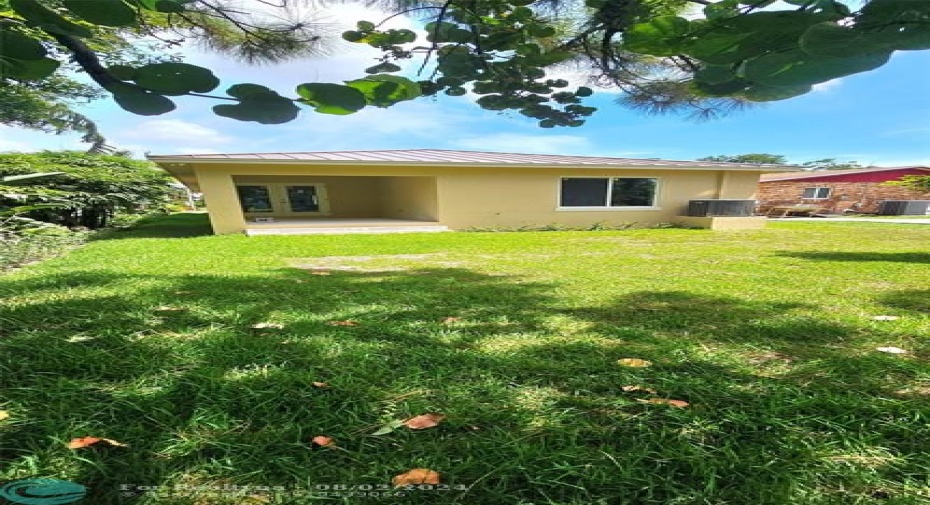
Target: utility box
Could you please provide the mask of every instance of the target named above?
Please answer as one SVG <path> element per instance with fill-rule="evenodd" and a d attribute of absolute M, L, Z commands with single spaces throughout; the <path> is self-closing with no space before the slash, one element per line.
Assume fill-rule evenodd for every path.
<path fill-rule="evenodd" d="M 878 215 L 926 215 L 930 206 L 930 200 L 887 200 L 880 203 L 878 211 Z"/>
<path fill-rule="evenodd" d="M 741 217 L 752 216 L 756 202 L 753 200 L 738 200 L 716 199 L 714 200 L 690 200 L 687 215 L 694 217 Z"/>

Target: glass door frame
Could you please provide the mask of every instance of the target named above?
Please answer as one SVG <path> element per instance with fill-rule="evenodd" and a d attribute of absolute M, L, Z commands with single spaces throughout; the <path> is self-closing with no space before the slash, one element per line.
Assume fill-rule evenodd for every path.
<path fill-rule="evenodd" d="M 322 183 L 305 182 L 268 183 L 262 182 L 244 182 L 236 183 L 236 187 L 245 186 L 262 186 L 266 187 L 271 200 L 272 212 L 245 212 L 242 208 L 242 204 L 237 192 L 238 205 L 244 216 L 248 219 L 259 217 L 300 217 L 325 216 L 330 215 L 330 207 L 326 185 Z M 309 186 L 314 187 L 318 207 L 318 211 L 293 211 L 291 205 L 287 189 L 291 185 L 300 187 Z"/>

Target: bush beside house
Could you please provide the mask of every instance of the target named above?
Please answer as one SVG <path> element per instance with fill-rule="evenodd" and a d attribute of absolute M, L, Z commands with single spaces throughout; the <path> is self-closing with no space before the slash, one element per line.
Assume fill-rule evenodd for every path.
<path fill-rule="evenodd" d="M 152 163 L 119 156 L 98 155 L 67 151 L 59 152 L 0 154 L 0 269 L 10 268 L 46 257 L 81 243 L 89 230 L 96 230 L 133 216 L 165 210 L 179 195 L 179 190 L 170 185 L 171 177 Z"/>

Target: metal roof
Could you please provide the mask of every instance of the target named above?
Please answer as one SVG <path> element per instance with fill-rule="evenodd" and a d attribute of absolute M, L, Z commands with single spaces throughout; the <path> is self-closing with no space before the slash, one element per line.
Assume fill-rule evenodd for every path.
<path fill-rule="evenodd" d="M 426 149 L 394 150 L 255 153 L 217 154 L 156 155 L 147 156 L 151 161 L 161 163 L 224 162 L 242 163 L 255 162 L 328 164 L 368 164 L 399 165 L 422 164 L 489 166 L 515 165 L 520 166 L 570 166 L 677 168 L 757 169 L 779 171 L 797 169 L 786 165 L 669 160 L 538 154 L 527 154 Z"/>
<path fill-rule="evenodd" d="M 792 173 L 785 173 L 763 174 L 760 178 L 760 182 L 764 182 L 801 179 L 819 178 L 844 175 L 890 171 L 913 169 L 930 171 L 930 167 L 914 166 L 902 166 L 900 167 L 874 167 L 855 169 L 833 170 L 806 171 L 802 173 L 790 172 Z"/>

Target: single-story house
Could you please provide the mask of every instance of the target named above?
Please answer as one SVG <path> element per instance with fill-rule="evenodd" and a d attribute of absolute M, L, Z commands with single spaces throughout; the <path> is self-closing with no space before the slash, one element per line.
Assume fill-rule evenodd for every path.
<path fill-rule="evenodd" d="M 597 223 L 618 225 L 632 222 L 643 225 L 670 222 L 713 228 L 760 228 L 765 220 L 751 215 L 760 174 L 767 172 L 798 169 L 776 165 L 482 152 L 418 149 L 406 150 L 179 155 L 148 156 L 192 190 L 203 194 L 214 233 L 268 234 L 340 231 L 428 231 L 542 225 L 588 226 Z M 747 213 L 687 215 L 690 200 L 737 200 L 751 203 Z"/>
<path fill-rule="evenodd" d="M 877 212 L 882 201 L 925 200 L 930 199 L 930 193 L 923 193 L 902 187 L 882 185 L 886 182 L 899 180 L 904 176 L 930 176 L 930 167 L 909 166 L 907 167 L 875 167 L 859 169 L 815 171 L 765 174 L 761 176 L 758 194 L 759 205 L 762 212 L 774 206 L 801 204 L 818 206 L 830 212 L 841 213 L 848 210 L 866 213 Z"/>

